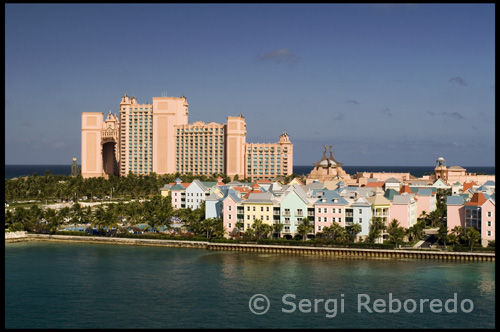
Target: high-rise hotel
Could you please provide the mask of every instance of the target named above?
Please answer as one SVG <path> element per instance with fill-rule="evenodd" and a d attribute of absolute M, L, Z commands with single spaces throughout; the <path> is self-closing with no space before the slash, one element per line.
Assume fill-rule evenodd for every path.
<path fill-rule="evenodd" d="M 227 124 L 197 122 L 188 124 L 188 105 L 186 97 L 153 97 L 153 103 L 139 104 L 136 98 L 124 95 L 119 107 L 119 118 L 110 112 L 105 119 L 103 113 L 95 112 L 82 112 L 82 140 L 81 173 L 84 178 L 93 177 L 107 177 L 111 174 L 125 176 L 131 172 L 138 175 L 154 172 L 158 174 L 188 173 L 210 175 L 217 173 L 224 173 L 233 179 L 237 174 L 240 179 L 249 177 L 253 180 L 272 179 L 281 175 L 290 175 L 293 171 L 293 146 L 286 131 L 280 137 L 278 143 L 246 143 L 246 127 L 245 118 L 241 115 L 227 117 Z"/>

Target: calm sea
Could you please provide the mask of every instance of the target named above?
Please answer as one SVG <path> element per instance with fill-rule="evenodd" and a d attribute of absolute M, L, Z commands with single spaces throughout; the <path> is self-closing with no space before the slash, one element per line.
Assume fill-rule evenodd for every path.
<path fill-rule="evenodd" d="M 71 175 L 71 165 L 5 165 L 5 179 L 10 179 L 15 177 L 31 175 L 36 172 L 40 175 L 44 175 L 46 170 L 48 170 L 53 174 Z M 359 172 L 408 172 L 417 177 L 421 177 L 425 172 L 434 172 L 434 166 L 382 166 L 343 166 L 343 169 L 349 174 L 353 175 Z M 477 166 L 463 167 L 469 172 L 484 172 L 491 175 L 495 174 L 495 167 L 481 167 Z M 300 175 L 307 175 L 312 170 L 314 166 L 294 166 L 293 173 Z"/>
<path fill-rule="evenodd" d="M 427 260 L 371 260 L 308 256 L 215 251 L 199 249 L 33 242 L 6 244 L 5 249 L 5 328 L 264 328 L 495 328 L 495 262 L 454 262 Z M 249 302 L 252 297 L 254 313 L 250 309 Z"/>

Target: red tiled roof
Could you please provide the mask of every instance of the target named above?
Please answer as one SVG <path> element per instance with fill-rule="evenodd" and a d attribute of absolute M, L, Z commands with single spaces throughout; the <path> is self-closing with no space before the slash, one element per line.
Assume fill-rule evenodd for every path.
<path fill-rule="evenodd" d="M 475 206 L 482 206 L 486 201 L 486 199 L 483 193 L 474 193 L 472 197 L 469 202 L 464 204 L 464 205 Z"/>
<path fill-rule="evenodd" d="M 463 192 L 468 191 L 466 190 L 471 189 L 474 187 L 472 186 L 478 185 L 474 182 L 464 182 L 463 185 Z"/>
<path fill-rule="evenodd" d="M 260 188 L 260 186 L 261 185 L 257 184 L 257 182 L 255 183 L 250 187 L 255 188 Z"/>
<path fill-rule="evenodd" d="M 378 187 L 382 188 L 385 184 L 385 182 L 370 182 L 366 184 L 365 187 L 370 187 L 375 188 L 373 187 Z"/>
<path fill-rule="evenodd" d="M 401 194 L 405 192 L 407 193 L 412 194 L 412 192 L 409 186 L 407 185 L 403 185 L 401 188 L 399 193 Z"/>
<path fill-rule="evenodd" d="M 251 189 L 248 187 L 233 187 L 234 190 L 237 191 L 244 193 L 250 192 Z"/>
<path fill-rule="evenodd" d="M 186 188 L 192 183 L 179 183 L 185 188 Z M 172 186 L 173 186 L 177 183 L 173 182 L 175 183 L 168 183 Z"/>

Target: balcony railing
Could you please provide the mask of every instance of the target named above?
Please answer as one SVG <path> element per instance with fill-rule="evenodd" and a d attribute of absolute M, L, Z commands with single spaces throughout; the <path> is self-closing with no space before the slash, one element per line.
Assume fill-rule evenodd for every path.
<path fill-rule="evenodd" d="M 295 216 L 298 217 L 303 217 L 304 216 L 303 212 L 296 212 Z"/>

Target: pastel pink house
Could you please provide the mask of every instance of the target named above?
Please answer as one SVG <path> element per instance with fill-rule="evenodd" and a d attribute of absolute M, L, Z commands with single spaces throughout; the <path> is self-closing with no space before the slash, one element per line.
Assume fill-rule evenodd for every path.
<path fill-rule="evenodd" d="M 419 188 L 418 193 L 416 197 L 417 205 L 417 212 L 416 210 L 417 219 L 424 211 L 428 214 L 436 209 L 436 197 L 435 195 L 430 188 Z"/>
<path fill-rule="evenodd" d="M 391 218 L 390 223 L 394 219 L 398 220 L 400 226 L 407 229 L 416 223 L 417 214 L 416 216 L 417 208 L 417 204 L 415 200 L 413 195 L 403 194 L 405 195 L 394 195 L 392 203 L 390 210 L 390 214 Z"/>
<path fill-rule="evenodd" d="M 227 195 L 223 198 L 222 203 L 222 218 L 224 227 L 226 230 L 228 235 L 237 232 L 236 223 L 243 220 L 241 216 L 241 220 L 238 219 L 238 208 L 240 205 L 239 203 L 242 201 L 238 196 L 234 190 L 230 189 Z M 240 213 L 243 214 L 242 210 Z"/>
<path fill-rule="evenodd" d="M 447 196 L 447 226 L 449 233 L 455 226 L 465 227 L 465 210 L 463 204 L 464 200 L 462 196 L 456 195 L 451 196 Z"/>
<path fill-rule="evenodd" d="M 473 227 L 479 230 L 481 234 L 481 243 L 483 246 L 487 246 L 489 241 L 495 240 L 495 204 L 493 200 L 486 195 L 480 192 L 475 192 L 469 202 L 464 204 L 465 212 L 465 228 Z"/>
<path fill-rule="evenodd" d="M 336 193 L 327 191 L 323 196 L 316 201 L 314 205 L 315 213 L 315 233 L 322 231 L 324 227 L 331 227 L 332 222 L 336 222 L 342 227 L 346 227 L 345 220 L 345 208 L 348 203 L 345 199 Z"/>

